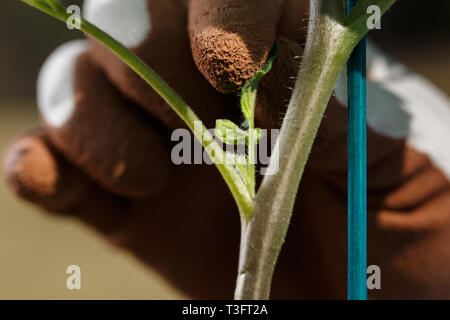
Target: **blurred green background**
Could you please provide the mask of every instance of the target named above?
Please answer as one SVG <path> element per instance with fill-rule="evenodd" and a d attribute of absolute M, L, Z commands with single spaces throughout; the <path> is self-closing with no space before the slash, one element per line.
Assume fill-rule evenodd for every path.
<path fill-rule="evenodd" d="M 183 297 L 150 270 L 126 253 L 108 246 L 94 233 L 75 221 L 47 216 L 39 213 L 37 209 L 18 200 L 9 193 L 2 179 L 0 185 L 0 299 L 174 299 Z M 45 58 L 62 42 L 81 37 L 79 32 L 69 31 L 61 24 L 26 6 L 18 0 L 3 0 L 0 16 L 0 151 L 2 155 L 9 142 L 20 132 L 38 125 L 38 117 L 35 105 L 35 87 L 38 71 Z M 411 68 L 426 76 L 450 96 L 450 0 L 421 1 L 417 0 L 400 0 L 382 21 L 382 29 L 371 32 L 371 37 L 379 46 Z M 82 291 L 68 291 L 65 286 L 67 265 L 80 264 L 82 271 Z M 65 3 L 78 4 L 82 2 L 73 0 Z"/>

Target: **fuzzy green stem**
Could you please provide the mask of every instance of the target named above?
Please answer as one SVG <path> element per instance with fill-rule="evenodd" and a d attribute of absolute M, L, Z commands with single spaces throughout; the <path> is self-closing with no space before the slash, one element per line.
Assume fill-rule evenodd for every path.
<path fill-rule="evenodd" d="M 164 81 L 148 66 L 138 57 L 132 52 L 105 32 L 89 22 L 81 18 L 80 30 L 98 41 L 108 48 L 152 87 L 180 117 L 203 145 L 218 169 L 229 188 L 237 204 L 241 216 L 248 217 L 252 211 L 253 205 L 253 200 L 239 174 L 233 165 L 226 163 L 224 151 L 208 131 L 202 123 L 202 130 L 194 130 L 196 122 L 202 122 L 193 111 L 169 85 Z M 64 22 L 70 17 L 62 6 L 57 11 L 55 7 L 60 2 L 56 0 L 21 0 L 24 2 Z"/>
<path fill-rule="evenodd" d="M 360 40 L 367 33 L 366 20 L 354 19 L 365 26 L 353 23 L 347 28 L 343 0 L 311 0 L 310 23 L 308 29 L 308 36 L 299 75 L 288 108 L 274 152 L 279 154 L 279 163 L 271 162 L 269 171 L 279 168 L 277 174 L 265 177 L 255 199 L 254 212 L 250 221 L 243 226 L 238 277 L 235 295 L 236 299 L 269 299 L 273 272 L 288 230 L 300 181 L 323 115 L 340 74 L 352 51 Z"/>

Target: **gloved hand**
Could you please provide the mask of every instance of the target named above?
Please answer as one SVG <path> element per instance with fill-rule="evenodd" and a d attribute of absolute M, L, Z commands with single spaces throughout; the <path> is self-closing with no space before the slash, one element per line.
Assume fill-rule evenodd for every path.
<path fill-rule="evenodd" d="M 129 250 L 187 294 L 196 298 L 232 298 L 236 275 L 240 227 L 237 209 L 229 192 L 214 167 L 205 165 L 174 165 L 170 158 L 171 148 L 170 135 L 173 130 L 184 126 L 171 109 L 143 81 L 106 49 L 93 40 L 69 43 L 56 50 L 44 65 L 38 80 L 38 105 L 42 115 L 43 126 L 18 138 L 9 149 L 5 162 L 6 178 L 13 192 L 51 212 L 77 217 L 101 232 L 108 241 Z M 450 112 L 448 100 L 426 81 L 371 47 L 369 53 L 368 168 L 368 264 L 381 266 L 382 289 L 368 292 L 371 298 L 450 298 L 450 164 L 450 154 L 448 146 Z M 239 123 L 241 118 L 235 93 L 265 61 L 275 40 L 279 45 L 281 53 L 269 75 L 264 78 L 258 93 L 256 119 L 259 128 L 279 128 L 287 104 L 302 52 L 301 42 L 305 35 L 301 26 L 307 18 L 306 0 L 191 0 L 188 9 L 186 1 L 164 0 L 103 1 L 87 0 L 83 9 L 86 17 L 132 49 L 184 98 L 210 129 L 216 119 L 227 118 Z M 343 75 L 330 102 L 301 185 L 287 241 L 279 260 L 273 283 L 273 298 L 346 298 L 346 89 Z"/>

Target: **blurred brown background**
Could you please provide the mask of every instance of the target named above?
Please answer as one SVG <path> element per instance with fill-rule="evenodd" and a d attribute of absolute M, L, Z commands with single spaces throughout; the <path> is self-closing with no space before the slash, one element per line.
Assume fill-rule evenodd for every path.
<path fill-rule="evenodd" d="M 0 185 L 0 299 L 167 299 L 183 297 L 155 274 L 132 257 L 103 243 L 98 236 L 75 221 L 69 221 L 39 214 L 37 209 L 17 200 L 7 190 L 2 179 Z M 75 31 L 68 31 L 63 25 L 26 6 L 18 0 L 3 0 L 0 15 L 0 153 L 4 151 L 8 143 L 19 133 L 38 124 L 37 112 L 35 106 L 35 83 L 40 66 L 48 55 L 60 44 L 71 39 L 80 38 L 81 34 Z M 398 0 L 398 4 L 382 19 L 382 29 L 371 31 L 371 37 L 379 46 L 414 70 L 424 75 L 450 96 L 450 0 L 421 1 L 417 0 Z M 82 272 L 82 291 L 70 291 L 65 288 L 66 268 L 72 264 L 80 265 Z M 83 1 L 72 0 L 65 3 L 79 4 Z"/>

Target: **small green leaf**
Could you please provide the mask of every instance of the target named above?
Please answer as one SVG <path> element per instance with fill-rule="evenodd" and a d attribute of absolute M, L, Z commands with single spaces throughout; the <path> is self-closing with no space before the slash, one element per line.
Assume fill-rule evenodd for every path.
<path fill-rule="evenodd" d="M 249 134 L 247 131 L 243 130 L 230 120 L 216 120 L 216 126 L 215 133 L 218 138 L 225 143 L 234 145 L 239 144 L 244 144 L 248 145 L 249 138 Z M 253 129 L 255 143 L 258 143 L 266 134 L 265 130 L 258 128 Z"/>
<path fill-rule="evenodd" d="M 215 133 L 218 138 L 225 143 L 234 145 L 239 144 L 246 144 L 248 135 L 248 133 L 240 128 L 236 124 L 229 120 L 216 120 L 216 126 Z"/>
<path fill-rule="evenodd" d="M 253 120 L 257 89 L 262 78 L 271 70 L 273 63 L 279 54 L 279 46 L 275 43 L 274 47 L 267 61 L 261 70 L 255 73 L 255 75 L 246 83 L 242 89 L 241 94 L 241 108 L 244 115 L 247 120 Z"/>

